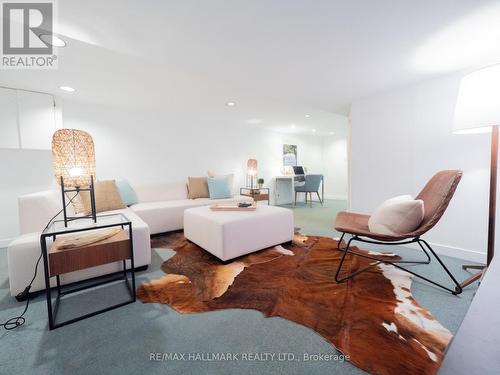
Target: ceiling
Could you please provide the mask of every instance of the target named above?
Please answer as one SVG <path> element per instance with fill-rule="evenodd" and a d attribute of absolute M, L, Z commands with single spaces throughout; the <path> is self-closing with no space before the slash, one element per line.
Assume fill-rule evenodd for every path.
<path fill-rule="evenodd" d="M 68 45 L 59 49 L 59 69 L 51 71 L 0 71 L 0 84 L 54 93 L 72 101 L 81 101 L 114 107 L 177 112 L 197 112 L 201 116 L 228 118 L 239 124 L 263 127 L 286 132 L 307 132 L 322 135 L 344 131 L 345 117 L 353 100 L 367 95 L 464 69 L 500 61 L 500 2 L 483 0 L 251 0 L 184 0 L 180 1 L 134 0 L 58 0 L 57 31 Z M 61 84 L 77 88 L 76 93 L 63 93 L 58 88 Z M 226 107 L 228 101 L 237 102 L 235 107 Z"/>

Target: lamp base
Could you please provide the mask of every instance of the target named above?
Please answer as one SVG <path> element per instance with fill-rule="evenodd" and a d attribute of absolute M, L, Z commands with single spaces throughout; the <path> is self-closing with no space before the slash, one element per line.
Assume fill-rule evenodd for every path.
<path fill-rule="evenodd" d="M 257 185 L 257 176 L 255 175 L 247 175 L 246 187 L 253 190 L 256 189 Z"/>

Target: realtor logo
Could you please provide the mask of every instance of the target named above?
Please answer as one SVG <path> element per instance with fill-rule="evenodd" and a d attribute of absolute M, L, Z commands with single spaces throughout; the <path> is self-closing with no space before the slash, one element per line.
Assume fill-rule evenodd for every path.
<path fill-rule="evenodd" d="M 2 2 L 2 46 L 1 67 L 5 69 L 52 69 L 57 67 L 57 57 L 54 53 L 54 49 L 52 45 L 43 41 L 40 36 L 52 36 L 54 20 L 53 15 L 54 5 L 52 1 L 26 3 L 22 2 Z"/>

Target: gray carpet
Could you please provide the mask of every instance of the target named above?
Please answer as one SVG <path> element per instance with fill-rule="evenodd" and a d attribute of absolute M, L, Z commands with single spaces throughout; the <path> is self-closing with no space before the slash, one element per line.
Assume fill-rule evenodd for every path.
<path fill-rule="evenodd" d="M 231 310 L 189 315 L 180 315 L 165 305 L 136 303 L 48 332 L 45 298 L 40 294 L 32 302 L 26 315 L 27 323 L 21 328 L 11 331 L 1 331 L 0 374 L 94 374 L 98 373 L 117 374 L 255 374 L 322 374 L 326 373 L 345 374 L 362 374 L 365 373 L 347 362 L 329 361 L 302 361 L 304 353 L 335 353 L 333 347 L 314 331 L 280 318 L 264 318 L 259 312 L 244 310 Z M 466 312 L 475 289 L 471 287 L 458 297 L 453 296 L 415 279 L 413 286 L 413 293 L 419 303 L 429 310 L 442 324 L 453 332 L 457 330 Z M 312 209 L 301 205 L 294 209 L 296 224 L 307 234 L 337 236 L 331 228 L 336 212 L 344 208 L 345 201 L 327 201 L 324 208 L 316 204 Z M 0 317 L 1 321 L 21 312 L 23 306 L 9 295 L 8 286 L 6 251 L 0 248 Z M 239 360 L 225 361 L 207 361 L 165 357 L 159 361 L 150 361 L 151 353 L 237 353 Z M 137 283 L 163 275 L 159 265 L 172 254 L 171 250 L 155 249 L 152 255 L 152 264 L 148 270 L 137 275 Z M 68 314 L 74 313 L 73 309 L 84 309 L 95 305 L 96 293 L 89 302 L 85 296 L 68 306 Z M 468 274 L 460 269 L 462 261 L 444 257 L 446 263 L 459 279 L 465 278 Z M 422 269 L 431 276 L 447 283 L 435 261 L 431 266 L 417 266 L 416 270 Z M 118 295 L 117 286 L 98 290 L 106 303 Z M 243 353 L 269 353 L 268 361 L 264 356 L 243 359 Z M 400 254 L 415 256 L 415 252 L 407 249 L 401 249 Z M 282 360 L 287 352 L 289 360 Z"/>

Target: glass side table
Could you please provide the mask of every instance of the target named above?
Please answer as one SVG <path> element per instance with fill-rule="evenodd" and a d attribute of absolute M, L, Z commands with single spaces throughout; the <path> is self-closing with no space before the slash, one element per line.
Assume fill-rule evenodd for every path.
<path fill-rule="evenodd" d="M 44 272 L 49 325 L 50 330 L 114 309 L 136 301 L 132 224 L 124 214 L 108 214 L 97 216 L 97 223 L 90 218 L 84 218 L 72 221 L 65 227 L 63 219 L 54 221 L 42 232 L 40 239 L 42 253 L 44 264 Z M 118 281 L 124 281 L 130 298 L 122 302 L 82 315 L 61 322 L 57 322 L 57 312 L 62 301 L 62 297 L 72 293 L 94 289 L 99 286 Z M 61 287 L 60 276 L 66 273 L 77 271 L 114 262 L 122 262 L 123 271 L 96 278 L 98 280 L 86 285 L 73 287 L 69 286 Z M 121 231 L 109 238 L 90 244 L 68 249 L 60 249 L 56 246 L 58 237 L 68 234 L 72 234 L 114 227 L 120 227 Z M 52 292 L 49 281 L 52 277 L 56 277 L 56 288 L 57 292 L 53 308 Z M 131 269 L 127 271 L 126 260 L 130 260 Z M 53 243 L 48 246 L 46 241 L 51 238 Z M 128 272 L 131 276 L 129 281 Z"/>

